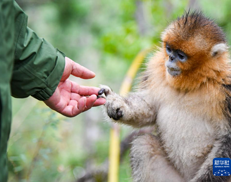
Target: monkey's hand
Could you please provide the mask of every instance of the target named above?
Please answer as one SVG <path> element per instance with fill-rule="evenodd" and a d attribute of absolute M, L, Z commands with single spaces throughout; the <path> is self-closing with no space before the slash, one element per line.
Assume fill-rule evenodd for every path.
<path fill-rule="evenodd" d="M 125 98 L 124 98 L 117 94 L 112 91 L 109 87 L 104 85 L 100 85 L 101 88 L 98 93 L 99 97 L 102 97 L 106 99 L 105 107 L 106 109 L 107 115 L 111 118 L 115 120 L 119 120 L 122 118 L 126 120 L 128 120 L 127 113 L 129 112 L 126 112 L 129 108 L 127 104 L 125 102 Z"/>
<path fill-rule="evenodd" d="M 114 120 L 126 124 L 131 125 L 134 127 L 141 127 L 154 124 L 156 119 L 156 111 L 155 106 L 153 106 L 149 103 L 147 103 L 151 100 L 147 97 L 149 95 L 145 92 L 139 92 L 129 93 L 128 97 L 123 97 L 113 92 L 108 86 L 102 85 L 101 84 L 101 88 L 98 93 L 99 97 L 102 97 L 106 99 L 105 107 L 107 115 Z"/>

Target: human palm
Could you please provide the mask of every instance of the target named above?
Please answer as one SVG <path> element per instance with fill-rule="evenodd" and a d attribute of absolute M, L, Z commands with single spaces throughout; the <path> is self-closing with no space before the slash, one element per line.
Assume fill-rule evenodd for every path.
<path fill-rule="evenodd" d="M 82 66 L 76 63 L 70 59 L 66 57 L 65 60 L 65 68 L 61 79 L 60 82 L 52 96 L 47 100 L 45 102 L 50 108 L 66 116 L 72 117 L 77 115 L 89 109 L 93 106 L 97 106 L 101 105 L 105 103 L 105 99 L 101 98 L 97 99 L 99 88 L 82 86 L 68 79 L 69 76 L 72 75 L 85 79 L 95 78 L 95 74 L 89 70 Z"/>

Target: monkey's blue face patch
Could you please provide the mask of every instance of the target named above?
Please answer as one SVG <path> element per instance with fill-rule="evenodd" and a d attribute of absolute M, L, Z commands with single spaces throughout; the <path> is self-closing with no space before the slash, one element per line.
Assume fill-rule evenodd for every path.
<path fill-rule="evenodd" d="M 231 174 L 231 159 L 227 158 L 214 158 L 213 161 L 213 175 L 216 176 L 230 176 Z"/>

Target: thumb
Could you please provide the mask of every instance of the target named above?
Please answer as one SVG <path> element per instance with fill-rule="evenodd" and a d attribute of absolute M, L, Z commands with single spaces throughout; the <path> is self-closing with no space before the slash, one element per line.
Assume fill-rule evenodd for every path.
<path fill-rule="evenodd" d="M 67 64 L 71 66 L 71 71 L 70 75 L 71 74 L 74 76 L 79 77 L 84 79 L 88 79 L 93 78 L 95 77 L 95 73 L 88 69 L 82 66 L 77 63 L 76 63 L 72 60 L 70 58 L 66 57 L 65 60 L 66 60 L 66 64 Z"/>

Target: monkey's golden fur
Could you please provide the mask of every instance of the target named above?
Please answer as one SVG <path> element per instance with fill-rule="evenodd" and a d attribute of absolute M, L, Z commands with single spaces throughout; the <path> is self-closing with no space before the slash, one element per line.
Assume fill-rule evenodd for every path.
<path fill-rule="evenodd" d="M 140 127 L 157 124 L 158 128 L 158 138 L 151 135 L 142 136 L 134 140 L 131 152 L 131 163 L 133 171 L 133 178 L 135 182 L 189 182 L 224 182 L 231 181 L 231 178 L 227 176 L 213 176 L 212 161 L 215 158 L 231 158 L 231 73 L 228 47 L 222 30 L 211 20 L 205 17 L 200 13 L 187 13 L 170 24 L 162 34 L 162 46 L 149 61 L 138 91 L 130 94 L 128 97 L 124 98 L 111 91 L 109 87 L 104 87 L 106 91 L 107 101 L 105 105 L 108 116 L 122 123 L 131 125 L 135 127 Z M 178 53 L 181 51 L 188 56 L 186 60 L 180 61 L 180 56 L 175 63 L 169 56 L 173 55 L 167 52 L 167 45 L 171 47 L 171 51 Z M 174 70 L 169 72 L 167 63 L 174 64 Z M 176 70 L 178 74 L 172 74 Z"/>
<path fill-rule="evenodd" d="M 165 31 L 162 35 L 163 47 L 157 55 L 152 59 L 151 63 L 160 62 L 159 64 L 163 66 L 159 67 L 161 73 L 166 73 L 165 68 L 163 61 L 168 57 L 164 49 L 166 42 L 171 42 L 171 46 L 181 50 L 188 55 L 188 61 L 184 63 L 178 62 L 179 67 L 183 70 L 181 75 L 178 77 L 171 77 L 167 75 L 159 79 L 166 81 L 173 87 L 182 91 L 190 91 L 195 90 L 206 84 L 205 83 L 213 85 L 214 84 L 226 84 L 230 83 L 230 79 L 227 78 L 230 74 L 230 67 L 227 63 L 229 56 L 228 52 L 223 53 L 217 57 L 211 57 L 210 51 L 215 44 L 220 43 L 226 43 L 223 33 L 219 27 L 210 20 L 207 19 L 196 14 L 197 15 L 191 16 L 184 16 L 171 24 Z M 214 86 L 217 88 L 217 85 Z"/>
<path fill-rule="evenodd" d="M 194 100 L 202 99 L 207 105 L 208 109 L 204 108 L 213 115 L 224 117 L 224 111 L 226 106 L 224 102 L 227 96 L 227 94 L 230 95 L 230 90 L 225 89 L 223 85 L 231 85 L 231 69 L 230 65 L 229 52 L 225 50 L 215 57 L 211 57 L 210 51 L 215 44 L 220 43 L 226 43 L 224 35 L 221 29 L 212 21 L 196 13 L 190 16 L 187 14 L 174 22 L 164 31 L 162 35 L 163 47 L 156 52 L 154 57 L 152 57 L 147 66 L 147 71 L 144 73 L 145 81 L 140 83 L 142 88 L 149 88 L 154 87 L 158 88 L 158 82 L 166 82 L 166 88 L 168 84 L 179 92 L 177 93 L 191 93 L 195 96 Z M 171 42 L 171 46 L 181 50 L 188 55 L 188 61 L 184 63 L 178 62 L 178 65 L 182 71 L 181 75 L 174 77 L 171 76 L 166 72 L 165 61 L 168 57 L 164 48 L 166 46 L 166 42 Z M 194 103 L 190 102 L 197 110 L 198 105 L 194 105 Z M 165 93 L 168 94 L 172 93 Z"/>

